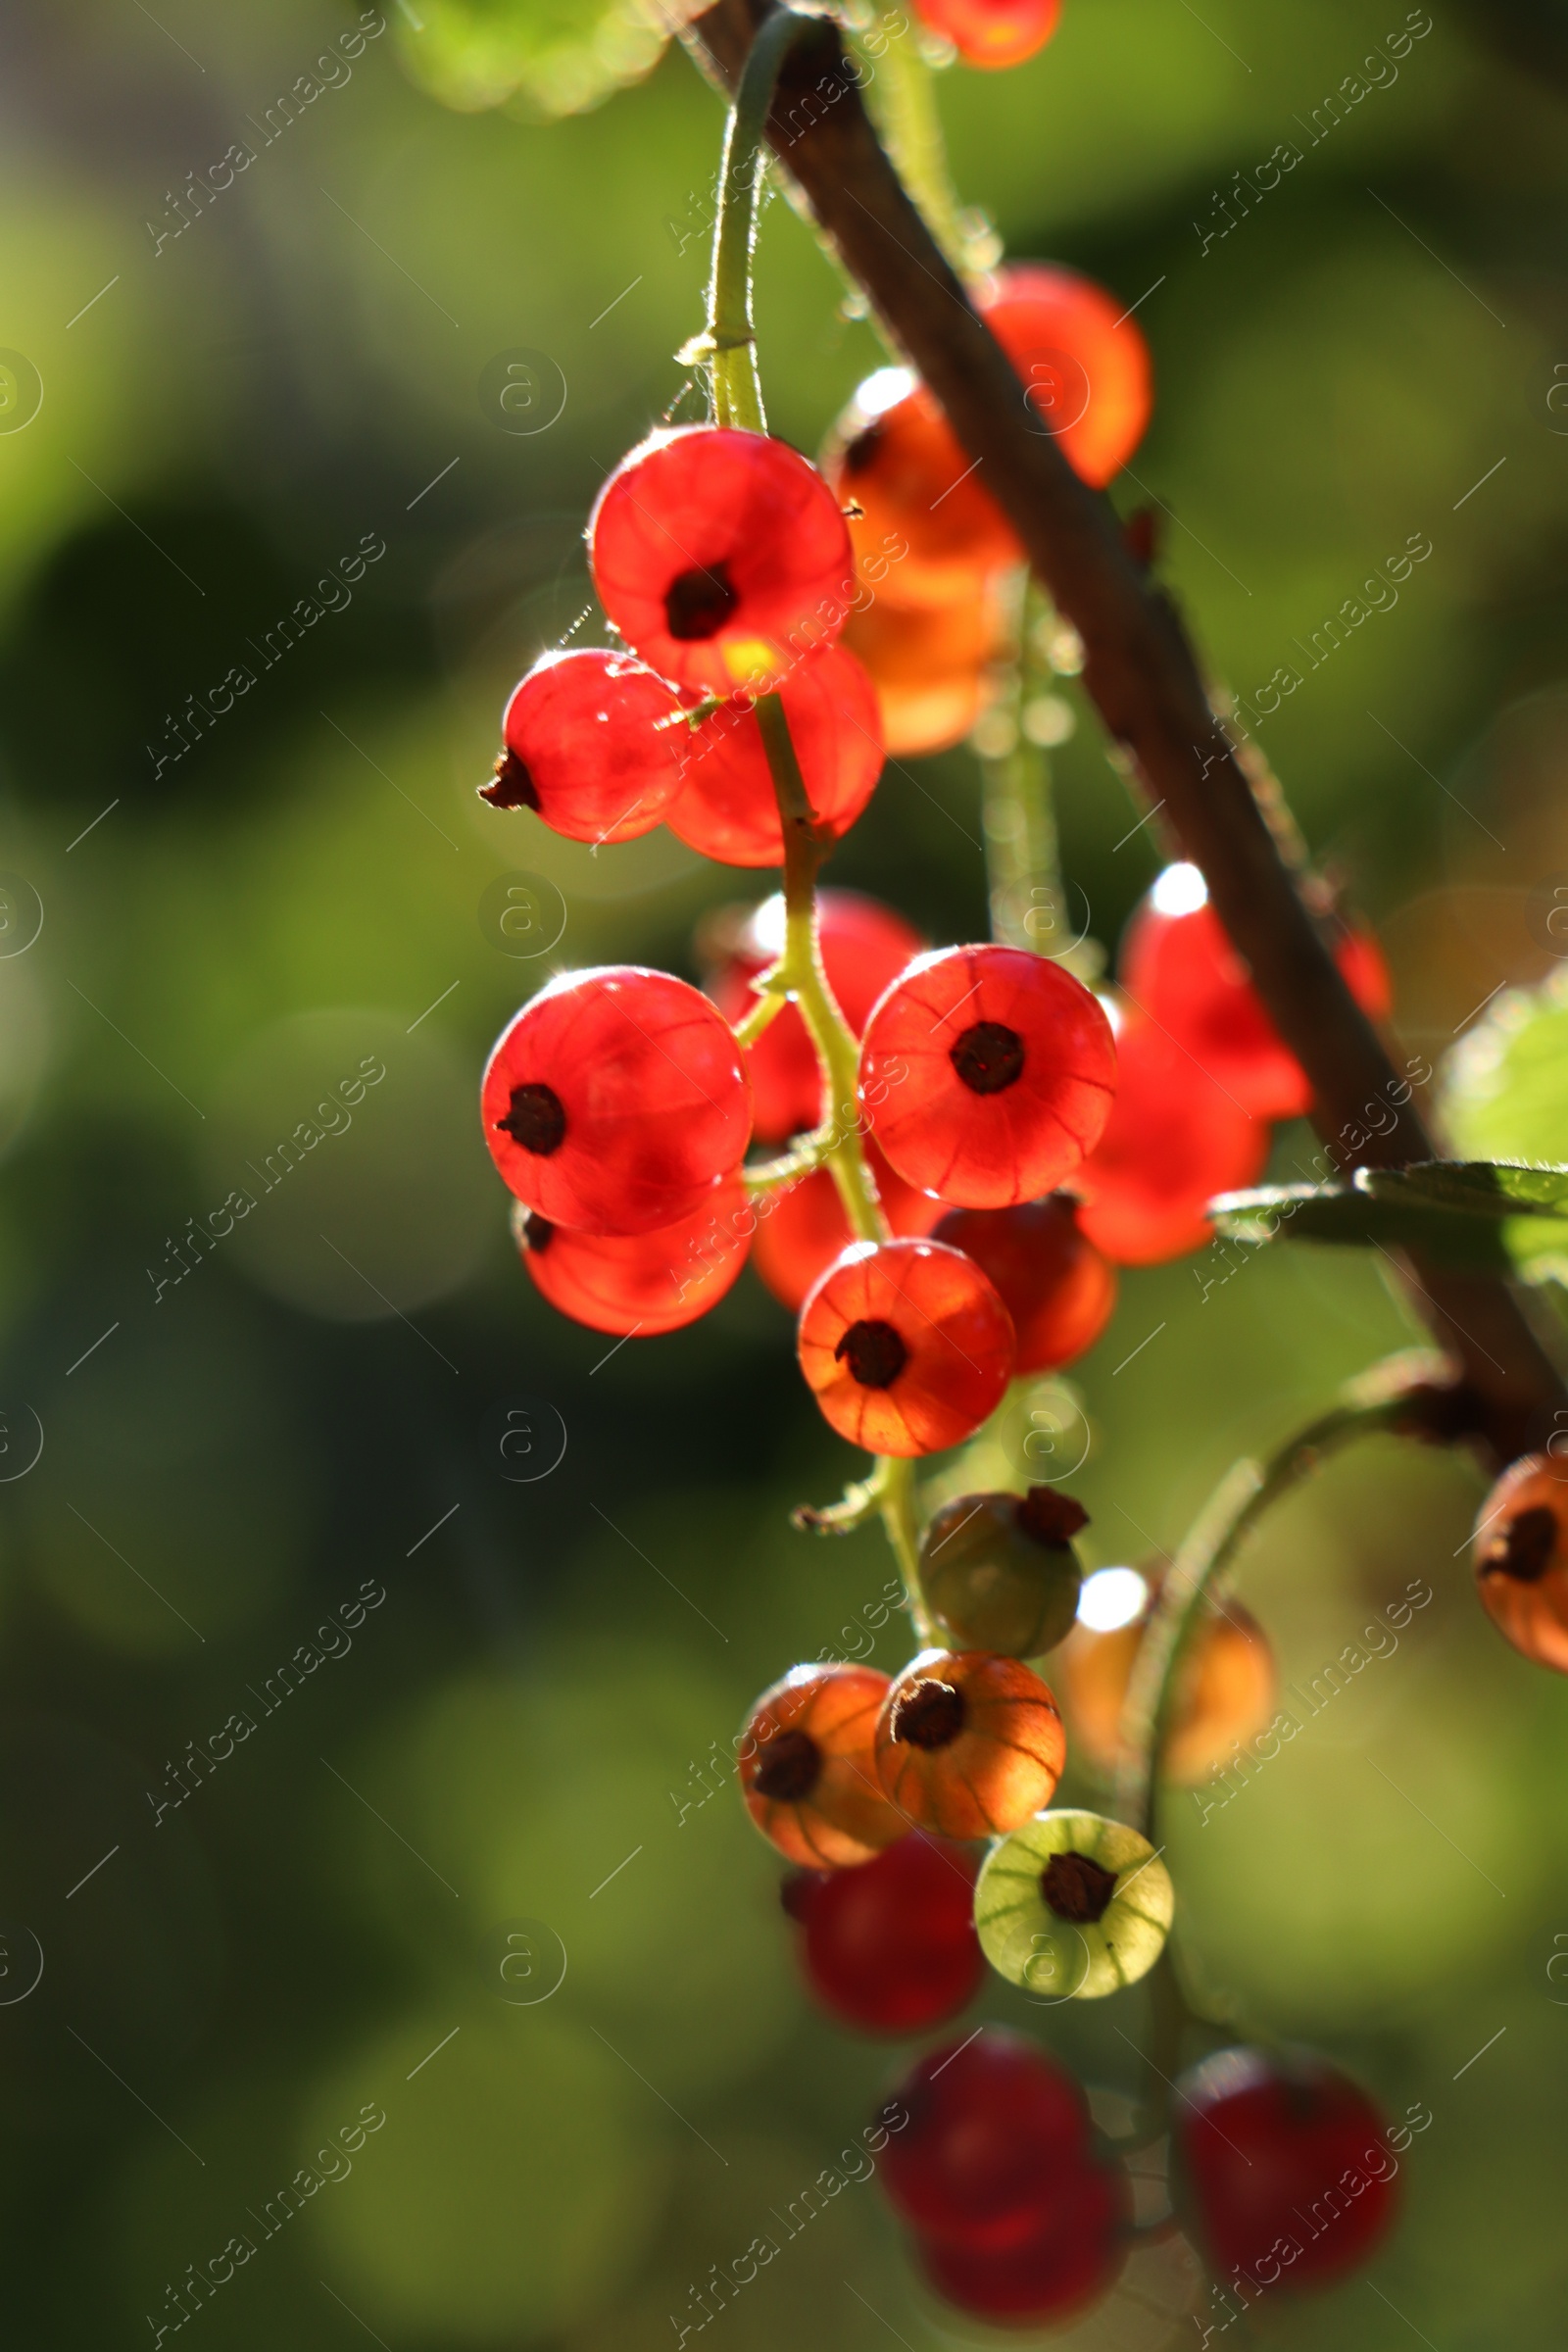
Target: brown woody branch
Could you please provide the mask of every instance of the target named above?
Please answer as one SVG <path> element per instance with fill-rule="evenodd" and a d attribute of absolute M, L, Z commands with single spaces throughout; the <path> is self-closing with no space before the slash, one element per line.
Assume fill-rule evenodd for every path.
<path fill-rule="evenodd" d="M 869 122 L 836 27 L 824 18 L 816 34 L 798 40 L 783 71 L 767 135 L 848 272 L 866 293 L 887 331 L 942 403 L 957 436 L 1019 535 L 1034 569 L 1085 643 L 1085 684 L 1109 733 L 1202 872 L 1221 923 L 1248 963 L 1274 1023 L 1309 1074 L 1322 1140 L 1343 1164 L 1401 1165 L 1436 1155 L 1404 1077 L 1352 998 L 1280 858 L 1249 784 L 1212 714 L 1195 656 L 1171 602 L 1133 565 L 1107 503 L 1080 481 L 1026 401 L 1018 378 L 916 212 Z M 1497 1277 L 1457 1273 L 1409 1256 L 1402 1262 L 1423 1316 L 1480 1400 L 1489 1447 L 1505 1459 L 1541 1437 L 1565 1392 L 1509 1287 Z M 720 0 L 688 28 L 687 44 L 709 77 L 730 90 L 771 0 Z"/>

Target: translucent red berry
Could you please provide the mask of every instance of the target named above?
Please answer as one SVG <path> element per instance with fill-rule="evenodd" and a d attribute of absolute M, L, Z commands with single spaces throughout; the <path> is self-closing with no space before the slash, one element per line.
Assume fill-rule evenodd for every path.
<path fill-rule="evenodd" d="M 1002 2326 L 1061 2326 L 1105 2296 L 1121 2271 L 1129 2248 L 1133 2213 L 1130 2181 L 1119 2160 L 1105 2158 L 1085 2162 L 1053 2199 L 1042 2220 L 1028 2235 L 1004 2248 L 982 2248 L 926 2235 L 916 2239 L 921 2266 L 936 2292 L 959 2310 Z"/>
<path fill-rule="evenodd" d="M 1095 487 L 1103 487 L 1124 465 L 1144 435 L 1152 405 L 1152 369 L 1147 344 L 1124 303 L 1086 277 L 1058 266 L 1023 262 L 999 272 L 994 297 L 982 305 L 984 316 L 1023 381 L 1040 429 L 1054 436 L 1080 476 Z M 985 6 L 987 0 L 958 0 L 958 5 Z"/>
<path fill-rule="evenodd" d="M 828 888 L 818 894 L 819 948 L 826 980 L 847 1022 L 858 1037 L 883 989 L 924 949 L 925 941 L 898 911 L 858 893 Z M 825 1111 L 817 1053 L 794 1004 L 777 1014 L 746 1054 L 754 1095 L 754 1133 L 760 1142 L 775 1143 L 818 1124 Z M 776 894 L 757 906 L 728 948 L 725 960 L 710 981 L 710 991 L 727 1020 L 738 1024 L 757 1003 L 750 982 L 780 960 L 786 943 L 783 896 Z"/>
<path fill-rule="evenodd" d="M 858 1864 L 906 1834 L 909 1826 L 888 1802 L 877 1781 L 872 1756 L 874 1728 L 889 1678 L 865 1666 L 831 1663 L 798 1666 L 762 1694 L 753 1710 L 739 1747 L 739 1776 L 748 1809 L 758 1828 L 788 1859 L 809 1869 L 839 1869 Z"/>
<path fill-rule="evenodd" d="M 1255 1116 L 1274 1120 L 1305 1114 L 1312 1095 L 1304 1071 L 1276 1032 L 1251 982 L 1248 966 L 1232 947 L 1208 900 L 1204 879 L 1196 865 L 1181 863 L 1166 867 L 1130 920 L 1118 963 L 1128 1001 L 1167 1030 L 1210 1077 Z M 1377 1019 L 1388 1014 L 1392 995 L 1387 967 L 1375 941 L 1367 933 L 1344 930 L 1335 953 L 1342 972 L 1364 1010 Z"/>
<path fill-rule="evenodd" d="M 654 1336 L 686 1326 L 710 1309 L 731 1288 L 745 1263 L 756 1218 L 743 1184 L 730 1179 L 710 1193 L 694 1212 L 671 1225 L 637 1235 L 595 1235 L 556 1225 L 515 1201 L 512 1221 L 523 1262 L 537 1289 L 558 1310 L 593 1330 L 626 1336 Z"/>
<path fill-rule="evenodd" d="M 985 1275 L 961 1253 L 931 1242 L 910 1239 L 852 1245 L 816 1283 L 803 1305 L 797 1336 L 800 1364 L 826 1419 L 841 1435 L 869 1451 L 908 1457 L 946 1449 L 973 1434 L 999 1404 L 1011 1375 L 1013 1338 L 1006 1311 Z"/>
<path fill-rule="evenodd" d="M 1511 1465 L 1492 1491 L 1479 1513 L 1473 1543 L 1473 1557 L 1481 1600 L 1499 1631 L 1522 1655 L 1561 1672 L 1568 1672 L 1568 1462 L 1548 1453 L 1526 1456 Z"/>
<path fill-rule="evenodd" d="M 1087 2102 L 1076 2081 L 1032 2041 L 990 2024 L 966 2042 L 942 2045 L 922 2055 L 897 2085 L 894 2096 L 909 2120 L 890 2137 L 883 2159 L 883 2182 L 898 2213 L 929 2239 L 995 2253 L 1027 2241 L 1087 2173 L 1093 2153 Z"/>
<path fill-rule="evenodd" d="M 854 592 L 848 530 L 838 501 L 814 466 L 780 440 L 741 429 L 696 426 L 657 431 L 624 458 L 601 492 L 589 523 L 589 556 L 595 586 L 609 619 L 640 658 L 662 677 L 727 697 L 743 686 L 776 686 L 804 652 L 836 639 Z"/>
<path fill-rule="evenodd" d="M 973 1922 L 975 1862 L 963 1849 L 914 1832 L 857 1868 L 805 1882 L 800 1894 L 804 1964 L 812 1991 L 832 2016 L 863 2033 L 901 2034 L 918 2034 L 943 2023 L 965 2007 L 980 1986 L 985 1965 Z"/>
<path fill-rule="evenodd" d="M 823 454 L 823 469 L 840 500 L 861 510 L 851 521 L 851 536 L 863 579 L 872 588 L 875 602 L 904 607 L 951 608 L 980 598 L 989 575 L 1018 559 L 1018 543 L 931 394 L 907 368 L 886 368 L 867 378 L 840 416 Z"/>
<path fill-rule="evenodd" d="M 1212 1235 L 1204 1205 L 1211 1197 L 1254 1183 L 1268 1154 L 1269 1129 L 1155 1022 L 1134 1015 L 1125 1019 L 1117 1034 L 1117 1096 L 1104 1131 L 1071 1181 L 1083 1200 L 1077 1217 L 1081 1232 L 1106 1256 L 1122 1264 L 1152 1264 L 1201 1247 Z"/>
<path fill-rule="evenodd" d="M 906 1181 L 960 1206 L 1001 1208 L 1049 1191 L 1075 1168 L 1105 1126 L 1115 1086 L 1116 1055 L 1108 1020 L 1094 996 L 1060 965 L 1023 950 L 990 945 L 936 951 L 916 960 L 887 991 L 867 1021 L 860 1060 L 860 1099 L 882 1151 Z"/>
<path fill-rule="evenodd" d="M 681 781 L 688 729 L 681 706 L 665 681 L 629 657 L 595 648 L 545 655 L 514 690 L 503 718 L 505 751 L 481 796 L 500 808 L 531 808 L 557 833 L 597 844 L 622 841 L 647 833 L 661 821 Z"/>
<path fill-rule="evenodd" d="M 989 1275 L 1012 1317 L 1017 1343 L 1014 1376 L 1068 1365 L 1092 1346 L 1110 1318 L 1118 1292 L 1116 1270 L 1082 1233 L 1076 1200 L 1065 1193 L 1001 1209 L 957 1209 L 947 1212 L 933 1229 L 936 1237 L 964 1251 Z"/>
<path fill-rule="evenodd" d="M 1357 2084 L 1323 2060 L 1310 2055 L 1283 2059 L 1244 2046 L 1215 2053 L 1181 2078 L 1171 2111 L 1183 2200 L 1192 2229 L 1220 2277 L 1239 2271 L 1258 2286 L 1298 2292 L 1331 2286 L 1368 2263 L 1393 2227 L 1398 2206 L 1397 2166 L 1379 2109 Z"/>
<path fill-rule="evenodd" d="M 750 1089 L 734 1035 L 709 999 L 678 977 L 634 966 L 612 966 L 562 974 L 529 1002 L 502 1033 L 485 1070 L 480 1103 L 486 1141 L 504 1180 L 519 1200 L 552 1223 L 599 1234 L 647 1234 L 688 1216 L 741 1161 L 750 1133 Z"/>
<path fill-rule="evenodd" d="M 861 813 L 880 776 L 884 758 L 876 691 L 861 664 L 839 645 L 804 657 L 781 681 L 779 691 L 818 835 L 823 841 L 839 840 Z M 720 862 L 748 867 L 783 864 L 783 839 L 772 777 L 752 697 L 726 702 L 691 729 L 683 783 L 667 809 L 669 828 L 692 848 Z"/>
<path fill-rule="evenodd" d="M 876 1767 L 882 1788 L 903 1814 L 915 1825 L 957 1838 L 1004 1835 L 1049 1804 L 1066 1758 L 1065 1735 L 1052 1691 L 1034 1672 L 1015 1658 L 973 1651 L 926 1650 L 906 1667 L 889 1689 L 876 1729 Z"/>
<path fill-rule="evenodd" d="M 950 39 L 967 64 L 984 69 L 1006 69 L 1020 64 L 1038 52 L 1050 40 L 1059 19 L 1061 0 L 918 0 L 917 15 L 930 29 Z"/>
<path fill-rule="evenodd" d="M 758 1202 L 754 1264 L 760 1278 L 781 1304 L 795 1312 L 821 1274 L 855 1239 L 832 1172 L 824 1167 Z M 866 1158 L 884 1210 L 896 1236 L 923 1238 L 942 1214 L 942 1203 L 905 1184 L 887 1166 L 873 1143 L 866 1142 Z"/>

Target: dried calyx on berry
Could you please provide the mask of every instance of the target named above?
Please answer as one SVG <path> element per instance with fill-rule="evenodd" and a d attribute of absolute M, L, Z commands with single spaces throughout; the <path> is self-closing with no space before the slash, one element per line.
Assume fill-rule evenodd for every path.
<path fill-rule="evenodd" d="M 1568 1672 L 1568 1461 L 1547 1452 L 1523 1456 L 1504 1472 L 1479 1513 L 1473 1540 L 1473 1561 L 1481 1602 L 1505 1639 L 1526 1657 L 1561 1672 Z"/>
<path fill-rule="evenodd" d="M 996 1844 L 982 1869 L 976 1892 L 976 1925 L 986 1956 L 1001 1975 L 1046 2000 L 1102 1997 L 1143 1977 L 1160 1955 L 1173 1915 L 1174 1893 L 1164 1865 L 1148 1839 L 1126 1825 L 1087 1811 L 1065 1810 L 1041 1814 Z"/>
<path fill-rule="evenodd" d="M 957 1649 L 985 1650 L 1016 1657 L 1033 1656 L 1053 1647 L 1071 1630 L 1078 1604 L 1082 1573 L 1070 1542 L 1089 1522 L 1080 1503 L 1049 1487 L 1039 1485 L 1022 1497 L 1003 1492 L 961 1495 L 942 1505 L 931 1520 L 921 1544 L 921 1582 L 936 1628 Z"/>

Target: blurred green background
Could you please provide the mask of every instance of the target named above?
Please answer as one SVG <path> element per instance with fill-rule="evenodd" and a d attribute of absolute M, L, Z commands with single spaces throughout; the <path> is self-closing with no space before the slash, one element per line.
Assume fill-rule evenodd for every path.
<path fill-rule="evenodd" d="M 858 1466 L 818 1421 L 792 1368 L 789 1320 L 749 1277 L 700 1328 L 615 1350 L 545 1310 L 516 1264 L 473 1111 L 479 1063 L 500 1024 L 561 961 L 648 960 L 695 975 L 693 925 L 743 887 L 661 835 L 596 857 L 477 803 L 509 684 L 589 606 L 580 524 L 604 473 L 680 392 L 708 257 L 689 220 L 716 161 L 721 112 L 678 49 L 597 112 L 546 119 L 656 56 L 612 12 L 388 7 L 384 26 L 283 0 L 220 11 L 77 0 L 7 22 L 0 405 L 0 2100 L 6 2322 L 19 2345 L 129 2345 L 180 2320 L 170 2290 L 246 2230 L 258 2251 L 187 2320 L 211 2346 L 652 2348 L 702 2319 L 693 2290 L 849 2146 L 898 2059 L 817 2019 L 797 1985 L 775 1868 L 716 1761 L 750 1697 L 795 1658 L 853 1647 L 890 1571 L 878 1538 L 813 1544 L 785 1522 Z M 1010 76 L 953 70 L 940 85 L 958 179 L 1017 254 L 1065 258 L 1142 307 L 1160 405 L 1116 503 L 1168 509 L 1161 565 L 1223 681 L 1247 695 L 1414 533 L 1434 552 L 1262 730 L 1305 829 L 1382 930 L 1407 1043 L 1437 1059 L 1502 990 L 1556 969 L 1544 912 L 1568 871 L 1568 58 L 1547 11 L 1453 7 L 1312 146 L 1312 113 L 1405 18 L 1392 0 L 1070 0 L 1054 45 Z M 1223 1817 L 1167 1809 L 1185 1966 L 1238 2031 L 1312 2037 L 1432 2125 L 1409 2154 L 1405 2226 L 1371 2279 L 1267 2322 L 1287 2345 L 1558 2345 L 1568 1995 L 1568 1703 L 1482 1622 L 1461 1552 L 1480 1484 L 1463 1464 L 1385 1446 L 1346 1461 L 1264 1530 L 1242 1582 L 1293 1679 L 1309 1677 L 1417 1576 L 1437 1599 Z M 1156 1561 L 1237 1452 L 1270 1443 L 1410 1327 L 1362 1258 L 1289 1249 L 1130 1275 L 1112 1327 L 1058 1401 L 1058 1461 L 1092 1510 L 1091 1562 Z M 969 2340 L 921 2299 L 875 2187 L 853 2186 L 710 2326 L 757 2352 Z M 831 870 L 953 941 L 984 924 L 975 767 L 963 753 L 891 774 Z M 880 349 L 798 217 L 774 201 L 760 232 L 760 347 L 774 427 L 809 449 Z M 1068 869 L 1109 946 L 1155 863 L 1074 688 L 1077 728 L 1056 760 Z M 976 2013 L 1027 2024 L 1107 2093 L 1136 2086 L 1142 1997 L 1046 2013 L 999 1984 Z M 1083 2344 L 1191 2341 L 1179 2268 L 1153 2259 Z M 564 929 L 530 959 L 497 927 L 497 886 L 519 870 L 555 887 Z M 1286 139 L 1302 163 L 1222 239 L 1222 196 Z M 516 355 L 554 394 L 514 432 L 496 390 Z M 499 1998 L 508 1949 L 531 1958 L 549 1999 Z M 258 1205 L 217 1241 L 191 1238 L 239 1186 Z M 286 2227 L 264 2217 L 302 2166 L 319 2185 Z M 1515 1147 L 1568 1158 L 1560 1105 Z M 312 1148 L 268 1189 L 268 1154 L 309 1121 Z M 258 683 L 227 710 L 211 699 L 235 663 Z M 255 160 L 215 193 L 233 141 Z"/>

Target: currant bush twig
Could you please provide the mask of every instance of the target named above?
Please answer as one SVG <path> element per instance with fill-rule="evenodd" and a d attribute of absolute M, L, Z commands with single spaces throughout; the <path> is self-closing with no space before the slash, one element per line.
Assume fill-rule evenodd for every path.
<path fill-rule="evenodd" d="M 1396 1166 L 1435 1155 L 1408 1085 L 1353 998 L 1288 872 L 1248 781 L 1209 707 L 1200 670 L 1172 604 L 1130 559 L 1107 502 L 1082 482 L 1025 404 L 1015 372 L 934 240 L 872 131 L 834 25 L 820 19 L 781 76 L 767 131 L 846 270 L 866 293 L 887 331 L 921 373 L 1022 541 L 1035 570 L 1086 645 L 1085 682 L 1113 741 L 1133 762 L 1152 803 L 1162 806 L 1205 879 L 1220 922 L 1249 966 L 1273 1022 L 1308 1074 L 1324 1142 L 1342 1162 Z M 1566 1396 L 1515 1295 L 1496 1277 L 1456 1272 L 1409 1251 L 1404 1261 L 1427 1324 L 1487 1399 L 1489 1436 L 1504 1460 L 1526 1449 Z M 759 25 L 772 21 L 768 0 L 718 0 L 681 37 L 706 72 L 733 87 Z M 1382 1133 L 1372 1132 L 1371 1105 L 1392 1113 Z"/>

